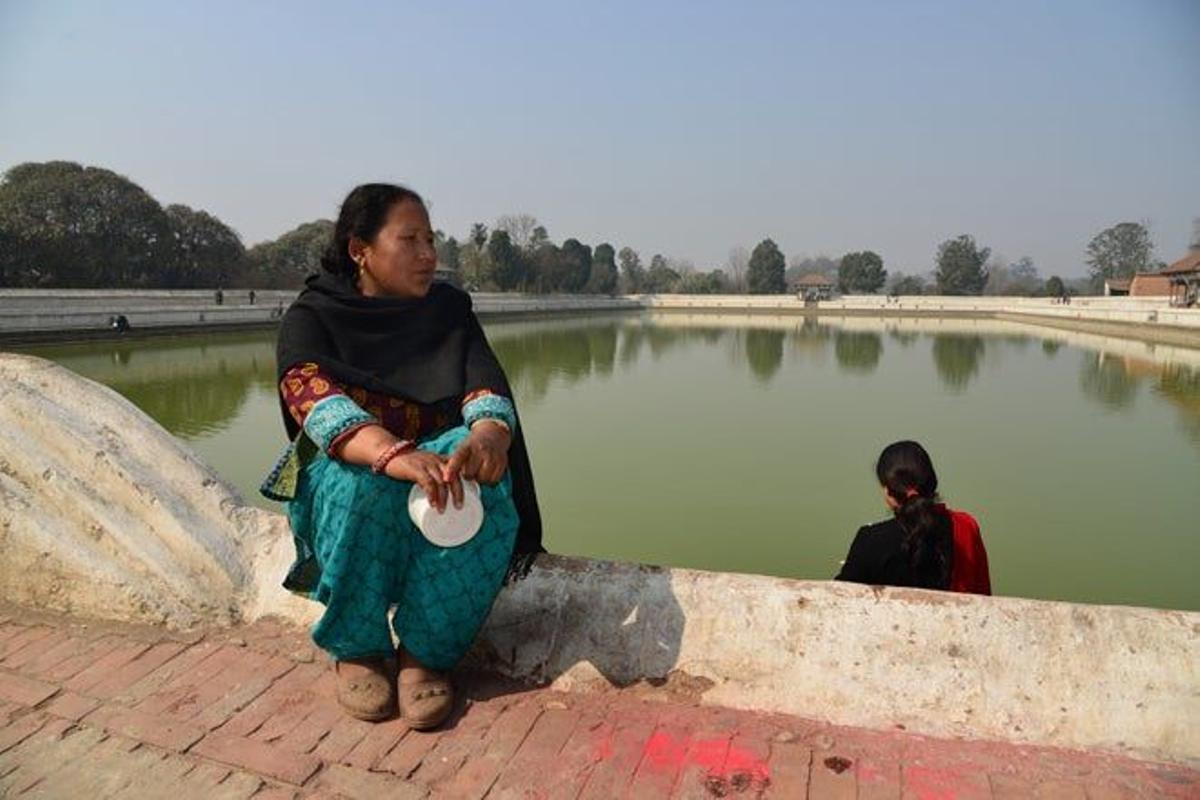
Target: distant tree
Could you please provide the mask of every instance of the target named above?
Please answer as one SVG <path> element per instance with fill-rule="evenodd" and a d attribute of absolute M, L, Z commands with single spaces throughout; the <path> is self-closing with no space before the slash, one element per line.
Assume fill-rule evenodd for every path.
<path fill-rule="evenodd" d="M 1056 275 L 1049 278 L 1045 284 L 1045 294 L 1050 297 L 1061 297 L 1065 295 L 1067 291 L 1063 281 L 1059 276 Z"/>
<path fill-rule="evenodd" d="M 1153 257 L 1153 246 L 1147 226 L 1143 223 L 1121 222 L 1100 232 L 1088 243 L 1086 260 L 1094 287 L 1100 289 L 1107 279 L 1129 279 L 1137 272 L 1151 271 L 1158 266 Z"/>
<path fill-rule="evenodd" d="M 678 292 L 685 294 L 719 294 L 726 291 L 729 279 L 726 273 L 722 270 L 713 270 L 705 273 L 693 271 L 682 275 L 678 285 Z"/>
<path fill-rule="evenodd" d="M 576 239 L 571 238 L 564 241 L 561 247 L 562 281 L 557 288 L 561 291 L 572 293 L 580 292 L 584 289 L 591 274 L 592 256 L 591 249 Z"/>
<path fill-rule="evenodd" d="M 528 249 L 532 251 L 545 244 L 550 241 L 547 229 L 541 225 L 537 225 L 532 231 L 528 245 Z"/>
<path fill-rule="evenodd" d="M 618 273 L 615 258 L 614 248 L 609 243 L 602 243 L 596 247 L 592 257 L 591 271 L 585 289 L 588 293 L 612 295 L 616 292 L 618 281 Z"/>
<path fill-rule="evenodd" d="M 752 252 L 747 271 L 747 280 L 749 292 L 753 294 L 783 294 L 786 290 L 786 285 L 784 280 L 785 264 L 784 256 L 775 243 L 768 238 L 759 243 Z"/>
<path fill-rule="evenodd" d="M 272 241 L 256 244 L 247 251 L 246 258 L 251 268 L 247 280 L 249 284 L 262 288 L 299 288 L 306 276 L 319 270 L 321 259 L 333 239 L 334 223 L 326 218 L 303 224 Z"/>
<path fill-rule="evenodd" d="M 938 247 L 936 280 L 938 293 L 948 295 L 977 295 L 981 293 L 986 283 L 987 275 L 984 267 L 991 249 L 978 247 L 973 237 L 965 234 L 953 239 L 945 241 Z"/>
<path fill-rule="evenodd" d="M 1200 250 L 1200 217 L 1193 218 L 1192 227 L 1192 233 L 1189 245 L 1189 249 L 1193 251 Z"/>
<path fill-rule="evenodd" d="M 726 272 L 729 277 L 729 285 L 733 292 L 744 292 L 746 288 L 746 272 L 748 267 L 750 255 L 748 250 L 743 246 L 739 245 L 730 250 L 726 264 Z"/>
<path fill-rule="evenodd" d="M 647 271 L 644 291 L 657 294 L 675 292 L 679 284 L 681 277 L 677 271 L 668 266 L 667 260 L 662 254 L 656 254 L 652 257 L 649 270 Z"/>
<path fill-rule="evenodd" d="M 166 208 L 175 247 L 175 255 L 162 277 L 160 285 L 170 288 L 188 288 L 230 286 L 232 282 L 245 283 L 249 276 L 245 248 L 238 234 L 215 217 L 205 212 L 192 209 L 184 205 L 175 204 Z"/>
<path fill-rule="evenodd" d="M 556 290 L 562 279 L 560 263 L 561 259 L 561 252 L 557 246 L 551 242 L 547 241 L 538 246 L 528 257 L 529 262 L 527 283 L 530 289 L 538 293 L 548 293 Z"/>
<path fill-rule="evenodd" d="M 489 233 L 486 225 L 482 223 L 473 223 L 470 235 L 470 241 L 474 243 L 477 249 L 482 252 L 486 246 L 489 238 Z"/>
<path fill-rule="evenodd" d="M 630 247 L 624 247 L 617 253 L 620 266 L 622 289 L 625 293 L 634 294 L 642 291 L 645 281 L 645 271 L 641 264 L 639 254 Z"/>
<path fill-rule="evenodd" d="M 910 296 L 921 295 L 925 293 L 926 287 L 925 281 L 919 275 L 906 275 L 902 273 L 894 273 L 889 284 L 888 293 L 893 296 Z"/>
<path fill-rule="evenodd" d="M 447 237 L 443 231 L 439 230 L 435 232 L 435 245 L 439 265 L 457 272 L 460 268 L 460 247 L 456 238 L 452 236 Z"/>
<path fill-rule="evenodd" d="M 503 215 L 498 218 L 492 229 L 506 231 L 513 245 L 522 250 L 526 250 L 533 244 L 534 232 L 539 228 L 545 231 L 533 215 L 525 213 Z"/>
<path fill-rule="evenodd" d="M 492 290 L 496 288 L 492 276 L 492 269 L 486 253 L 486 247 L 481 249 L 472 238 L 468 237 L 464 244 L 460 246 L 458 255 L 459 263 L 459 272 L 464 288 L 470 291 Z"/>
<path fill-rule="evenodd" d="M 1009 267 L 1009 292 L 1016 295 L 1029 296 L 1037 294 L 1043 285 L 1034 261 L 1030 256 L 1023 256 Z"/>
<path fill-rule="evenodd" d="M 883 287 L 888 273 L 883 268 L 883 261 L 879 255 L 871 251 L 850 252 L 842 257 L 838 270 L 838 285 L 840 293 L 873 294 Z"/>
<path fill-rule="evenodd" d="M 498 289 L 502 291 L 515 291 L 524 285 L 525 274 L 520 253 L 513 244 L 507 231 L 500 228 L 494 228 L 487 243 L 487 256 L 492 268 L 492 277 Z"/>
<path fill-rule="evenodd" d="M 82 166 L 74 162 L 56 161 L 43 163 L 24 163 L 9 169 L 0 182 L 0 226 L 6 246 L 0 253 L 0 275 L 8 286 L 112 287 L 161 286 L 176 253 L 169 218 L 158 202 L 132 181 L 107 169 Z"/>

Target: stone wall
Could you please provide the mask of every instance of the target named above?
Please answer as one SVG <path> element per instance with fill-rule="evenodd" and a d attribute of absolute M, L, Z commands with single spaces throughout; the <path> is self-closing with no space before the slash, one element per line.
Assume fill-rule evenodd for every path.
<path fill-rule="evenodd" d="M 162 291 L 39 290 L 0 289 L 0 338 L 10 339 L 81 338 L 97 332 L 110 332 L 112 318 L 117 315 L 124 316 L 131 334 L 175 330 L 200 330 L 275 325 L 297 294 L 292 291 L 256 291 L 255 304 L 250 304 L 247 290 L 226 290 L 219 305 L 212 290 Z M 584 296 L 545 296 L 481 293 L 472 296 L 479 316 L 570 313 L 638 309 L 641 305 L 634 299 Z"/>

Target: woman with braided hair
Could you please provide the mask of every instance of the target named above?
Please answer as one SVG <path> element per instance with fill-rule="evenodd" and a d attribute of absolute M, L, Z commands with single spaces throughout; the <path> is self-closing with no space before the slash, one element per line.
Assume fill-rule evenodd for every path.
<path fill-rule="evenodd" d="M 937 493 L 938 481 L 930 456 L 916 441 L 899 441 L 885 448 L 877 460 L 876 473 L 886 504 L 893 514 L 891 519 L 860 528 L 836 579 L 859 583 L 913 587 L 991 595 L 987 556 L 976 520 L 966 512 L 950 509 L 940 501 Z"/>

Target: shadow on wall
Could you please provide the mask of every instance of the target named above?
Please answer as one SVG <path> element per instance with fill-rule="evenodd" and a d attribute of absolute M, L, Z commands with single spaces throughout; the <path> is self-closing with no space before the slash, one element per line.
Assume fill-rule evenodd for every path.
<path fill-rule="evenodd" d="M 464 666 L 503 674 L 541 684 L 552 683 L 565 676 L 584 683 L 602 678 L 613 686 L 627 686 L 643 678 L 655 686 L 667 683 L 678 661 L 685 622 L 683 611 L 672 587 L 669 571 L 660 567 L 542 555 L 528 577 L 503 591 Z"/>

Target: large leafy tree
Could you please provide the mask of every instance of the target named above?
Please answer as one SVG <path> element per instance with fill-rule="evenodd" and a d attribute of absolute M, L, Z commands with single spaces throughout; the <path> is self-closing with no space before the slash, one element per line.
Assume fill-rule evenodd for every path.
<path fill-rule="evenodd" d="M 591 248 L 574 238 L 570 238 L 564 241 L 561 247 L 560 260 L 560 271 L 561 279 L 556 289 L 570 293 L 580 292 L 585 286 L 591 273 L 592 257 Z"/>
<path fill-rule="evenodd" d="M 660 254 L 656 254 L 651 258 L 651 262 L 646 274 L 644 290 L 655 294 L 675 292 L 682 278 L 679 272 L 669 266 L 666 258 Z"/>
<path fill-rule="evenodd" d="M 977 295 L 981 293 L 987 281 L 987 273 L 984 267 L 991 249 L 979 247 L 972 236 L 965 234 L 941 243 L 938 248 L 936 277 L 937 289 L 940 294 L 951 295 Z"/>
<path fill-rule="evenodd" d="M 723 270 L 718 269 L 707 272 L 690 272 L 683 275 L 679 283 L 678 289 L 681 294 L 719 294 L 725 291 L 728 284 L 731 280 Z"/>
<path fill-rule="evenodd" d="M 248 250 L 246 256 L 250 264 L 249 284 L 264 288 L 296 288 L 302 285 L 304 278 L 320 269 L 321 259 L 332 242 L 335 223 L 326 219 L 319 219 L 301 225 L 274 240 L 257 244 Z"/>
<path fill-rule="evenodd" d="M 873 294 L 884 286 L 887 274 L 883 267 L 883 259 L 873 251 L 849 252 L 841 258 L 838 269 L 838 284 L 840 293 Z"/>
<path fill-rule="evenodd" d="M 435 246 L 439 265 L 458 272 L 460 266 L 460 245 L 456 238 L 452 236 L 447 237 L 443 231 L 437 230 L 435 234 Z"/>
<path fill-rule="evenodd" d="M 902 273 L 894 273 L 889 286 L 888 293 L 893 296 L 905 296 L 922 295 L 925 291 L 925 282 L 919 275 L 906 275 Z"/>
<path fill-rule="evenodd" d="M 769 238 L 757 244 L 751 255 L 747 271 L 748 291 L 753 294 L 780 294 L 786 291 L 785 276 L 785 258 L 776 244 Z"/>
<path fill-rule="evenodd" d="M 109 170 L 63 161 L 21 164 L 9 170 L 0 183 L 0 236 L 6 244 L 0 252 L 0 273 L 5 285 L 107 288 L 160 285 L 160 278 L 173 261 L 175 252 L 170 219 L 158 203 L 137 184 Z"/>
<path fill-rule="evenodd" d="M 645 270 L 642 266 L 639 254 L 630 247 L 623 247 L 618 254 L 618 260 L 620 265 L 621 279 L 623 291 L 627 293 L 638 293 L 642 291 L 645 283 Z"/>
<path fill-rule="evenodd" d="M 166 212 L 169 219 L 176 252 L 175 256 L 163 275 L 160 284 L 169 288 L 188 288 L 229 286 L 232 281 L 241 281 L 247 268 L 246 251 L 238 234 L 211 214 L 178 204 L 167 207 Z"/>
<path fill-rule="evenodd" d="M 512 291 L 523 287 L 525 280 L 525 271 L 521 253 L 512 243 L 509 233 L 505 230 L 496 227 L 492 232 L 487 244 L 487 255 L 492 267 L 492 277 L 497 287 L 503 291 Z"/>
<path fill-rule="evenodd" d="M 1153 259 L 1153 246 L 1147 226 L 1141 223 L 1121 222 L 1098 233 L 1087 245 L 1087 262 L 1093 285 L 1099 288 L 1108 279 L 1130 278 L 1137 272 L 1151 271 L 1159 266 Z"/>
<path fill-rule="evenodd" d="M 502 215 L 493 226 L 493 230 L 502 230 L 508 233 L 510 240 L 514 246 L 522 250 L 528 250 L 532 246 L 536 245 L 535 234 L 540 227 L 540 234 L 545 234 L 545 230 L 534 216 L 526 213 Z"/>
<path fill-rule="evenodd" d="M 592 257 L 591 271 L 586 287 L 587 292 L 595 294 L 612 294 L 616 292 L 618 281 L 618 274 L 614 249 L 611 244 L 603 243 L 595 248 Z"/>

